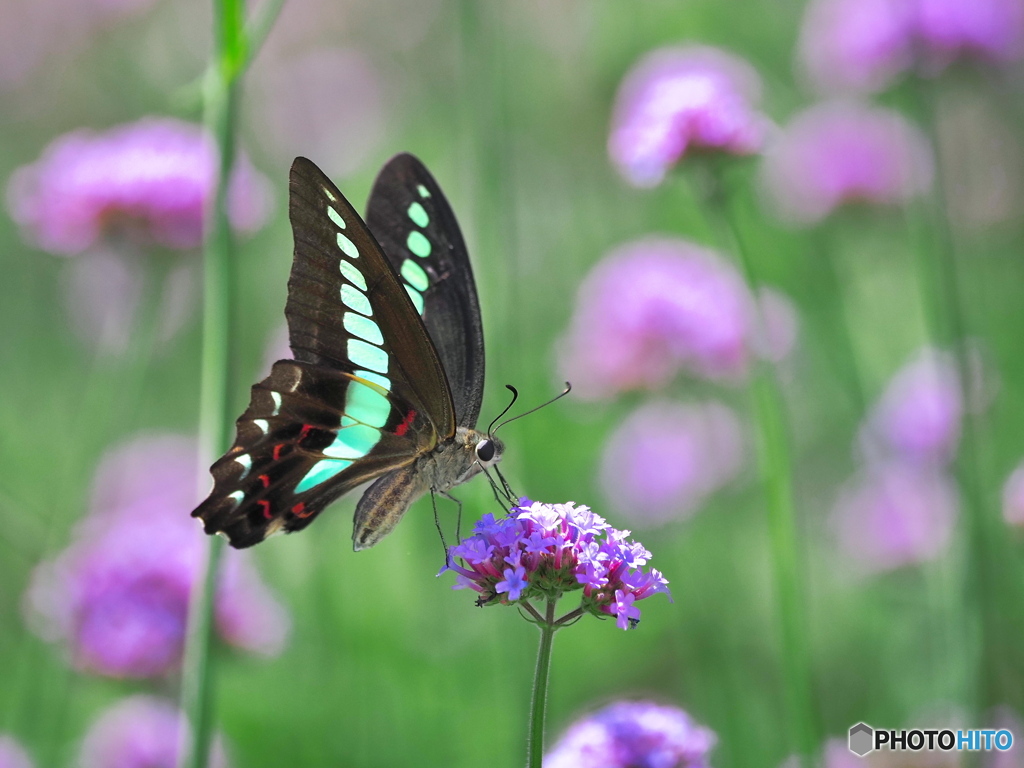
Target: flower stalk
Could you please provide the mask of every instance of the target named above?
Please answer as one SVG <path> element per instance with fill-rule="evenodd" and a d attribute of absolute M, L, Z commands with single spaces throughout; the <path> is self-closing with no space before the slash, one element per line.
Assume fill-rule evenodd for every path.
<path fill-rule="evenodd" d="M 587 612 L 601 618 L 616 617 L 619 629 L 632 629 L 639 623 L 640 611 L 633 603 L 660 592 L 668 594 L 667 581 L 656 569 L 643 569 L 651 555 L 639 542 L 627 540 L 629 532 L 616 530 L 587 507 L 573 504 L 545 504 L 522 498 L 506 517 L 496 519 L 489 513 L 476 523 L 473 534 L 449 550 L 447 563 L 441 572 L 452 571 L 457 575 L 456 589 L 468 588 L 478 593 L 477 606 L 516 605 L 527 620 L 539 626 L 541 636 L 535 673 L 527 745 L 527 768 L 542 768 L 545 715 L 553 637 L 558 629 L 573 624 Z M 557 619 L 555 613 L 558 600 L 567 593 L 581 596 L 578 606 Z M 543 615 L 537 606 L 543 604 Z"/>
<path fill-rule="evenodd" d="M 245 59 L 244 0 L 214 0 L 214 35 L 213 66 L 208 70 L 204 85 L 204 123 L 217 151 L 217 168 L 212 199 L 206 218 L 203 267 L 204 283 L 202 367 L 200 390 L 200 461 L 227 450 L 229 437 L 228 409 L 229 377 L 228 368 L 232 311 L 234 303 L 233 280 L 234 241 L 228 215 L 227 183 L 235 158 L 235 129 L 242 63 Z M 204 572 L 192 595 L 182 674 L 181 705 L 189 727 L 185 729 L 178 760 L 178 768 L 206 768 L 214 731 L 212 712 L 213 686 L 210 652 L 213 623 L 213 605 L 218 569 L 224 546 L 223 540 L 215 537 L 208 540 Z"/>
<path fill-rule="evenodd" d="M 797 755 L 806 765 L 819 742 L 814 703 L 809 638 L 806 612 L 807 598 L 793 491 L 788 428 L 784 416 L 784 406 L 775 373 L 769 361 L 753 359 L 750 383 L 759 471 L 767 505 L 770 546 L 782 642 L 782 663 L 785 685 L 784 694 L 791 741 Z M 722 162 L 713 162 L 707 182 L 705 198 L 720 238 L 738 258 L 747 283 L 753 293 L 760 283 L 755 262 L 744 242 L 735 218 L 733 195 L 727 181 Z M 762 310 L 755 301 L 756 325 L 763 330 L 765 326 Z"/>
<path fill-rule="evenodd" d="M 544 731 L 551 656 L 554 634 L 560 627 L 565 626 L 560 620 L 556 621 L 554 616 L 556 604 L 555 600 L 549 599 L 546 605 L 545 614 L 542 621 L 537 622 L 541 634 L 534 680 L 530 719 L 530 728 L 528 742 L 528 768 L 541 768 L 544 748 Z"/>

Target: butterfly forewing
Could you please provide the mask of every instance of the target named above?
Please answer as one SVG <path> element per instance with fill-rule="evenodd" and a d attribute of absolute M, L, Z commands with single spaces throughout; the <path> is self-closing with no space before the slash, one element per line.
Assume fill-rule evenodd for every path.
<path fill-rule="evenodd" d="M 403 287 L 420 313 L 446 372 L 454 403 L 457 424 L 470 427 L 475 426 L 483 394 L 484 370 L 484 347 L 478 300 L 468 255 L 457 221 L 441 189 L 421 162 L 410 154 L 400 154 L 390 160 L 380 172 L 371 193 L 367 213 L 367 222 L 401 280 Z"/>
<path fill-rule="evenodd" d="M 330 180 L 310 161 L 299 157 L 293 163 L 290 181 L 290 217 L 295 238 L 295 251 L 285 311 L 289 327 L 290 345 L 296 359 L 360 375 L 360 370 L 388 378 L 386 388 L 427 415 L 443 439 L 454 434 L 455 420 L 444 369 L 409 297 L 370 231 Z"/>
<path fill-rule="evenodd" d="M 234 546 L 248 546 L 279 530 L 292 531 L 306 526 L 321 509 L 359 484 L 412 463 L 455 433 L 454 407 L 440 360 L 408 294 L 368 229 L 334 185 L 309 161 L 299 157 L 292 165 L 290 207 L 295 246 L 286 310 L 294 361 L 278 361 L 269 377 L 253 387 L 250 406 L 238 421 L 235 445 L 211 468 L 215 483 L 212 494 L 192 515 L 203 518 L 207 532 L 225 532 Z"/>

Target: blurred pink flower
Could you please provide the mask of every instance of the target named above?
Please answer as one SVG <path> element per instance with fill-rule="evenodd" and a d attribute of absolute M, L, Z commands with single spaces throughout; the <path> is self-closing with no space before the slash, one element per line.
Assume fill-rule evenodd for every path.
<path fill-rule="evenodd" d="M 0 734 L 0 768 L 33 768 L 33 763 L 28 754 L 18 741 L 11 736 L 4 734 Z"/>
<path fill-rule="evenodd" d="M 32 622 L 46 639 L 66 642 L 75 668 L 122 678 L 160 676 L 178 667 L 183 646 L 189 596 L 202 567 L 205 541 L 201 528 L 188 516 L 198 499 L 197 484 L 198 459 L 194 441 L 178 436 L 143 436 L 110 451 L 97 471 L 90 513 L 81 521 L 72 544 L 54 559 L 37 567 L 25 602 Z M 255 653 L 274 655 L 282 650 L 290 626 L 287 612 L 267 590 L 245 553 L 229 551 L 223 561 L 215 608 L 216 626 L 225 641 Z"/>
<path fill-rule="evenodd" d="M 797 115 L 775 139 L 766 153 L 761 176 L 769 197 L 782 218 L 795 224 L 806 225 L 817 223 L 843 204 L 861 202 L 883 205 L 901 204 L 930 188 L 934 172 L 928 142 L 920 131 L 895 111 L 853 102 L 838 101 L 819 104 Z"/>
<path fill-rule="evenodd" d="M 760 97 L 760 78 L 751 66 L 736 56 L 711 47 L 686 46 L 657 49 L 643 57 L 625 77 L 617 94 L 608 146 L 610 158 L 628 182 L 638 187 L 653 187 L 662 181 L 668 170 L 690 150 L 720 151 L 741 156 L 760 151 L 768 120 L 754 108 Z"/>
<path fill-rule="evenodd" d="M 187 732 L 189 726 L 183 715 L 173 703 L 157 697 L 145 695 L 134 695 L 119 702 L 105 710 L 94 722 L 87 733 L 81 747 L 78 765 L 82 768 L 175 768 L 183 730 Z M 210 768 L 224 768 L 228 765 L 221 738 L 216 737 L 210 753 Z"/>
<path fill-rule="evenodd" d="M 718 739 L 710 729 L 699 725 L 681 708 L 645 701 L 618 701 L 582 718 L 571 725 L 543 759 L 545 768 L 708 768 L 710 753 Z"/>
<path fill-rule="evenodd" d="M 796 335 L 786 328 L 795 315 L 789 308 L 779 315 L 785 300 L 776 295 L 762 304 L 768 328 L 764 344 L 754 338 L 755 312 L 750 294 L 737 270 L 713 252 L 681 239 L 650 238 L 621 245 L 593 268 L 581 285 L 569 330 L 558 345 L 558 364 L 561 378 L 574 382 L 574 392 L 587 399 L 597 399 L 634 388 L 658 388 L 668 383 L 681 367 L 706 378 L 735 378 L 746 373 L 749 347 L 762 348 L 773 359 L 783 358 Z"/>
<path fill-rule="evenodd" d="M 736 476 L 742 464 L 744 443 L 743 430 L 732 410 L 717 402 L 686 404 L 665 400 L 658 400 L 644 405 L 626 417 L 607 440 L 602 457 L 600 479 L 604 492 L 616 510 L 636 523 L 655 524 L 691 516 L 705 499 Z"/>
<path fill-rule="evenodd" d="M 1024 53 L 1024 4 L 1019 0 L 917 0 L 916 31 L 919 44 L 923 45 L 925 53 L 930 57 L 929 66 L 940 68 L 959 55 L 973 56 L 998 63 L 1018 60 Z"/>
<path fill-rule="evenodd" d="M 816 0 L 807 9 L 798 44 L 800 64 L 810 80 L 820 92 L 827 94 L 842 92 L 871 92 L 881 90 L 917 62 L 924 72 L 938 72 L 958 56 L 970 56 L 997 63 L 1018 60 L 1024 53 L 1024 4 L 1019 0 Z"/>
<path fill-rule="evenodd" d="M 1008 477 L 1003 487 L 1002 494 L 1002 509 L 1004 521 L 1010 525 L 1024 527 L 1024 462 L 1021 462 Z"/>
<path fill-rule="evenodd" d="M 958 444 L 964 405 L 955 363 L 951 355 L 927 347 L 917 352 L 890 380 L 879 401 L 869 413 L 862 436 L 865 450 L 869 459 L 894 457 L 903 461 L 944 465 L 953 458 Z"/>
<path fill-rule="evenodd" d="M 203 216 L 215 175 L 215 151 L 199 126 L 172 119 L 151 117 L 97 134 L 83 129 L 60 137 L 47 147 L 38 162 L 16 169 L 7 186 L 8 207 L 28 239 L 41 248 L 62 255 L 75 255 L 93 247 L 105 237 L 122 238 L 144 246 L 153 244 L 176 249 L 196 248 L 201 242 Z M 269 207 L 269 184 L 241 154 L 229 190 L 230 217 L 235 228 L 247 231 L 258 229 L 266 219 Z"/>
<path fill-rule="evenodd" d="M 950 543 L 958 512 L 958 494 L 953 484 L 938 468 L 894 463 L 870 466 L 842 491 L 832 514 L 841 552 L 868 572 L 882 572 L 934 559 L 941 555 Z"/>

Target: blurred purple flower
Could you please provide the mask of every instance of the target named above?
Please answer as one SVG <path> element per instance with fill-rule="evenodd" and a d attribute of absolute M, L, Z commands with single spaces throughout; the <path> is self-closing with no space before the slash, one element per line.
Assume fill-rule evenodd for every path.
<path fill-rule="evenodd" d="M 49 145 L 38 162 L 17 169 L 8 183 L 8 207 L 28 238 L 41 248 L 64 256 L 85 252 L 106 237 L 123 238 L 137 244 L 182 249 L 196 248 L 201 242 L 203 216 L 216 171 L 215 150 L 199 126 L 172 119 L 151 117 L 99 133 L 81 130 L 64 135 Z M 261 227 L 269 209 L 269 185 L 242 154 L 230 184 L 229 211 L 234 227 L 247 232 Z"/>
<path fill-rule="evenodd" d="M 661 182 L 670 168 L 682 159 L 687 151 L 718 151 L 739 155 L 748 155 L 760 151 L 768 120 L 754 108 L 760 97 L 760 78 L 752 67 L 740 58 L 712 47 L 687 46 L 658 49 L 644 56 L 626 76 L 618 91 L 608 146 L 610 158 L 628 182 L 638 187 L 652 187 Z"/>
<path fill-rule="evenodd" d="M 600 480 L 606 496 L 617 511 L 638 523 L 655 524 L 692 515 L 708 496 L 734 478 L 738 472 L 743 458 L 743 433 L 738 419 L 730 409 L 719 403 L 684 404 L 666 400 L 645 404 L 624 419 L 607 440 L 601 462 Z"/>
<path fill-rule="evenodd" d="M 182 654 L 189 596 L 202 568 L 205 536 L 188 514 L 197 501 L 197 454 L 194 441 L 177 436 L 149 436 L 136 439 L 111 451 L 102 461 L 97 474 L 90 512 L 78 527 L 73 543 L 53 560 L 37 567 L 26 600 L 31 619 L 45 639 L 67 642 L 75 668 L 123 678 L 157 676 L 176 668 Z M 217 629 L 227 642 L 256 653 L 272 655 L 281 651 L 289 628 L 288 615 L 267 590 L 246 555 L 230 550 L 223 561 L 215 608 Z"/>
<path fill-rule="evenodd" d="M 175 768 L 180 743 L 184 741 L 182 731 L 187 732 L 189 726 L 183 715 L 173 703 L 149 695 L 135 695 L 123 700 L 104 711 L 89 729 L 82 744 L 78 764 L 82 768 Z M 224 768 L 228 764 L 221 739 L 217 737 L 210 750 L 210 768 Z"/>
<path fill-rule="evenodd" d="M 797 115 L 776 138 L 767 152 L 762 169 L 763 183 L 781 218 L 796 224 L 809 225 L 824 219 L 836 208 L 846 203 L 861 202 L 883 205 L 900 204 L 927 190 L 932 183 L 933 169 L 928 142 L 921 132 L 894 110 L 846 101 L 821 103 Z"/>
<path fill-rule="evenodd" d="M 820 93 L 830 94 L 841 92 L 872 92 L 883 89 L 896 75 L 909 67 L 913 59 L 911 43 L 912 4 L 916 0 L 814 0 L 807 8 L 798 43 L 798 54 L 803 70 Z"/>
<path fill-rule="evenodd" d="M 943 553 L 950 542 L 958 513 L 958 496 L 953 484 L 938 468 L 894 463 L 871 466 L 843 490 L 834 509 L 832 518 L 842 552 L 867 572 L 882 572 L 934 559 Z"/>
<path fill-rule="evenodd" d="M 476 524 L 473 534 L 449 550 L 449 563 L 442 571 L 452 570 L 457 576 L 456 589 L 470 588 L 479 593 L 477 605 L 511 604 L 542 598 L 557 598 L 565 593 L 583 589 L 580 609 L 598 616 L 616 616 L 619 629 L 630 629 L 639 621 L 639 610 L 632 603 L 661 592 L 668 594 L 667 580 L 656 569 L 642 570 L 652 555 L 640 543 L 626 540 L 630 532 L 616 530 L 585 506 L 532 502 L 524 498 L 505 518 L 496 519 L 489 513 Z"/>
<path fill-rule="evenodd" d="M 4 734 L 0 734 L 0 768 L 33 768 L 33 763 L 28 754 L 18 741 L 11 736 Z"/>
<path fill-rule="evenodd" d="M 653 238 L 623 244 L 595 266 L 580 287 L 570 328 L 558 348 L 560 376 L 573 382 L 575 392 L 587 399 L 597 399 L 637 387 L 655 389 L 668 383 L 681 367 L 709 378 L 735 378 L 746 373 L 749 347 L 762 348 L 775 360 L 785 355 L 795 336 L 785 325 L 792 323 L 795 313 L 779 315 L 786 300 L 776 296 L 761 303 L 768 327 L 766 342 L 754 338 L 755 314 L 751 295 L 736 269 L 713 252 L 681 239 Z"/>
<path fill-rule="evenodd" d="M 1003 487 L 1002 494 L 1002 509 L 1004 521 L 1010 525 L 1024 527 L 1024 462 L 1021 462 L 1008 477 Z"/>
<path fill-rule="evenodd" d="M 893 457 L 903 461 L 943 465 L 953 458 L 958 443 L 964 406 L 955 363 L 951 355 L 931 348 L 923 348 L 893 376 L 878 402 L 868 416 L 862 435 L 862 442 L 869 459 L 886 459 Z"/>
<path fill-rule="evenodd" d="M 645 701 L 624 701 L 611 704 L 579 720 L 570 726 L 544 759 L 544 768 L 707 768 L 710 753 L 717 740 L 715 734 L 709 729 L 695 723 L 689 715 L 679 708 Z"/>
<path fill-rule="evenodd" d="M 881 90 L 916 62 L 924 72 L 938 72 L 958 56 L 970 56 L 997 63 L 1018 60 L 1024 52 L 1024 4 L 1019 0 L 817 0 L 808 7 L 798 43 L 800 64 L 819 92 L 830 94 L 841 92 L 871 92 Z"/>

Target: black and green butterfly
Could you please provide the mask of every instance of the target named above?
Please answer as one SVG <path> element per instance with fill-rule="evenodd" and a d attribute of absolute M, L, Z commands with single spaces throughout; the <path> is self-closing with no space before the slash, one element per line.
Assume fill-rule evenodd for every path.
<path fill-rule="evenodd" d="M 235 444 L 211 467 L 215 488 L 192 514 L 204 521 L 206 533 L 224 533 L 234 547 L 250 547 L 276 532 L 302 530 L 332 501 L 365 482 L 375 480 L 360 499 L 355 512 L 353 539 L 355 550 L 372 547 L 393 529 L 414 500 L 428 492 L 443 494 L 500 460 L 504 448 L 498 439 L 474 430 L 483 395 L 484 349 L 478 299 L 466 248 L 454 214 L 434 179 L 415 157 L 402 153 L 384 165 L 371 192 L 366 225 L 329 179 L 309 159 L 296 158 L 290 172 L 290 218 L 296 243 L 285 311 L 294 359 L 275 362 L 270 376 L 252 387 L 250 406 L 238 420 Z"/>

